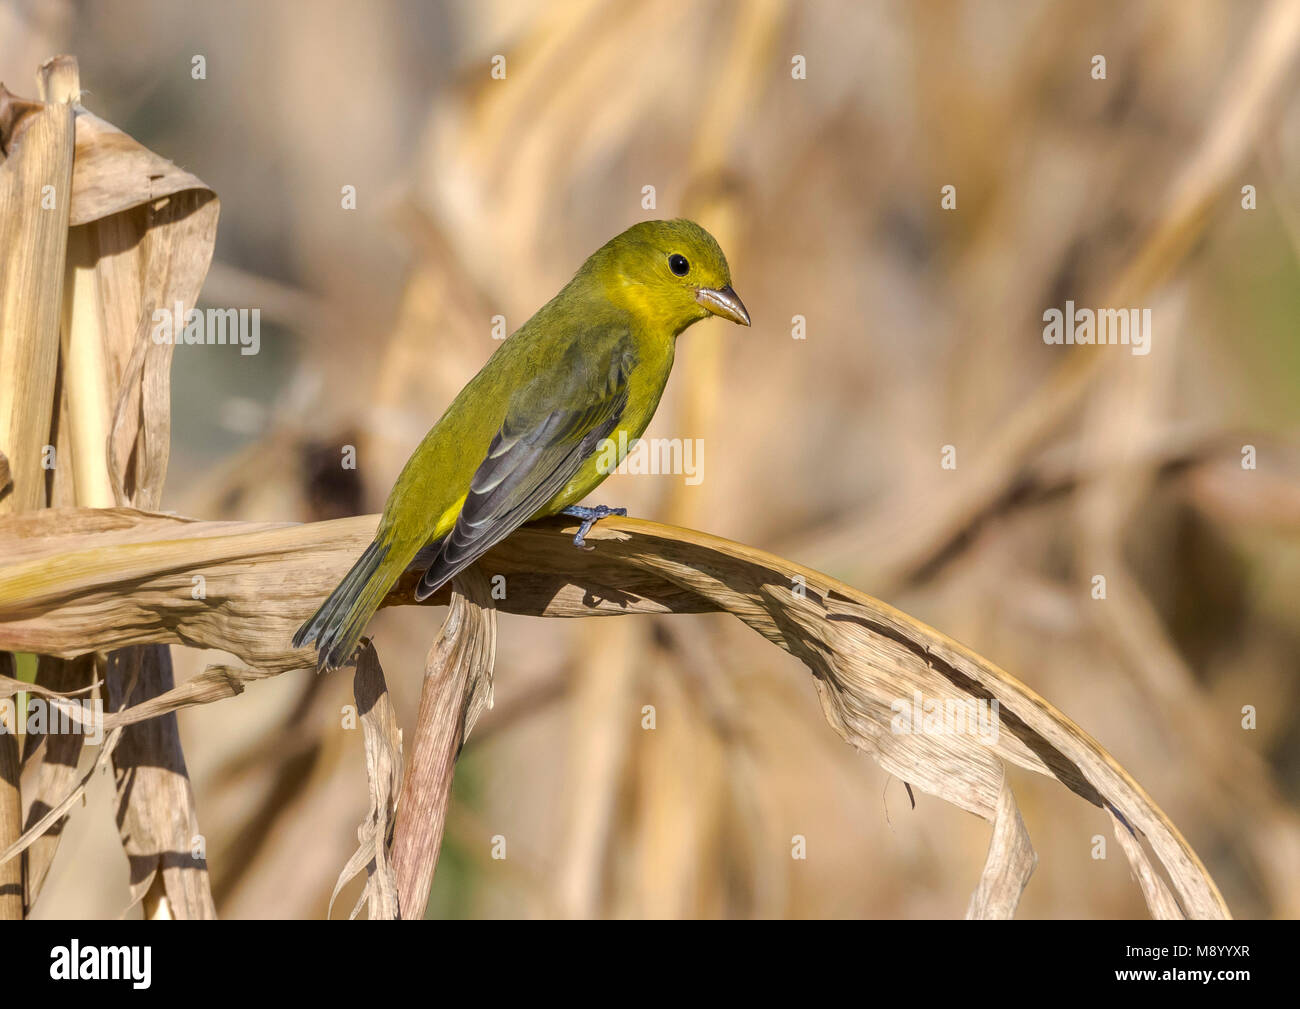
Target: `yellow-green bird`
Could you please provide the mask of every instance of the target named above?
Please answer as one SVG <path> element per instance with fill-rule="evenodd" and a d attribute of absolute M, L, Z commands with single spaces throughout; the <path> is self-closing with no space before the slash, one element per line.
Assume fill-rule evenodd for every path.
<path fill-rule="evenodd" d="M 712 314 L 748 327 L 751 318 L 733 288 L 727 262 L 715 239 L 693 221 L 680 220 L 639 222 L 593 253 L 564 288 L 503 343 L 455 399 L 410 457 L 390 493 L 374 540 L 318 610 L 294 635 L 294 648 L 316 642 L 320 670 L 334 668 L 349 660 L 369 620 L 397 579 L 427 545 L 435 547 L 434 559 L 417 586 L 416 600 L 425 599 L 526 521 L 563 512 L 583 522 L 574 542 L 579 548 L 592 523 L 607 514 L 626 514 L 625 509 L 573 507 L 614 469 L 604 445 L 626 448 L 643 433 L 657 408 L 672 366 L 677 335 Z"/>

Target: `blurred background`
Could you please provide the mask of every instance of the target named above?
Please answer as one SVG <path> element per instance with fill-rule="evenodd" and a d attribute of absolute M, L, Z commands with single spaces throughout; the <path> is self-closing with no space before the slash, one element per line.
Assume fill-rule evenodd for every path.
<path fill-rule="evenodd" d="M 754 328 L 703 323 L 682 336 L 674 376 L 648 436 L 699 440 L 704 475 L 615 475 L 594 499 L 761 547 L 836 576 L 917 616 L 1006 668 L 1092 733 L 1165 809 L 1207 865 L 1237 917 L 1300 917 L 1300 96 L 1288 2 L 949 2 L 578 0 L 568 3 L 0 2 L 0 82 L 29 97 L 40 62 L 65 51 L 79 58 L 85 106 L 207 182 L 223 203 L 204 305 L 261 309 L 261 353 L 211 346 L 176 349 L 167 508 L 202 518 L 308 521 L 379 510 L 405 457 L 494 348 L 492 317 L 515 329 L 603 242 L 640 219 L 690 215 L 718 235 Z M 806 668 L 728 617 L 558 621 L 502 616 L 495 703 L 463 750 L 430 916 L 961 917 L 984 864 L 990 825 L 892 779 L 827 727 Z M 352 676 L 299 671 L 179 716 L 219 913 L 225 917 L 321 917 L 368 803 L 361 733 L 341 728 Z M 1012 768 L 1011 779 L 1040 862 L 1019 908 L 1023 917 L 1145 917 L 1145 907 L 1104 814 L 1052 781 Z M 126 864 L 112 818 L 112 779 L 102 776 L 72 818 L 35 915 L 116 917 L 128 901 Z M 371 629 L 409 741 L 425 658 L 444 611 L 384 610 Z M 1084 307 L 1152 308 L 1152 349 L 1045 346 L 1042 312 L 1070 300 Z M 179 680 L 224 657 L 175 648 Z M 341 467 L 341 446 L 357 446 L 357 469 Z M 807 859 L 791 858 L 792 836 L 806 837 Z"/>

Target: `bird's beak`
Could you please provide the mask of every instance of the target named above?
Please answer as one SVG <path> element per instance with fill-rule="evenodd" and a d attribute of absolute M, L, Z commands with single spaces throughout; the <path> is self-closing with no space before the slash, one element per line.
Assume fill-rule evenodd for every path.
<path fill-rule="evenodd" d="M 729 285 L 720 289 L 698 288 L 695 299 L 711 313 L 744 326 L 751 326 L 750 317 L 744 305 L 732 287 Z"/>

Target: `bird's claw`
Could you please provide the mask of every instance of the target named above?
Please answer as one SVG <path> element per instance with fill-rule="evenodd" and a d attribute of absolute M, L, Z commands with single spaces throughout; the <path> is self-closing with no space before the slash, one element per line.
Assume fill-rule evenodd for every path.
<path fill-rule="evenodd" d="M 601 519 L 611 515 L 627 516 L 627 509 L 621 507 L 615 508 L 602 505 L 592 508 L 577 506 L 570 506 L 562 509 L 561 514 L 581 519 L 580 528 L 573 540 L 573 544 L 576 548 L 588 551 L 594 550 L 594 546 L 586 543 L 585 538 L 593 525 Z"/>

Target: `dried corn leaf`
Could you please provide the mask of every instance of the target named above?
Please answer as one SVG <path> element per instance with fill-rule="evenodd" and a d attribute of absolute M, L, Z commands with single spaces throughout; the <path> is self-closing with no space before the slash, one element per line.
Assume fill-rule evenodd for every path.
<path fill-rule="evenodd" d="M 206 185 L 77 104 L 75 110 L 76 160 L 72 183 L 71 223 L 79 258 L 70 264 L 80 301 L 72 315 L 85 321 L 93 338 L 84 343 L 99 346 L 97 354 L 69 358 L 78 363 L 93 355 L 98 367 L 78 367 L 68 379 L 68 394 L 106 382 L 107 427 L 96 434 L 112 435 L 108 457 L 96 452 L 117 503 L 157 507 L 168 460 L 170 417 L 169 369 L 174 345 L 152 340 L 155 308 L 182 315 L 194 306 L 212 257 L 220 202 Z M 89 398 L 72 396 L 75 404 Z"/>
<path fill-rule="evenodd" d="M 1128 859 L 1134 875 L 1142 890 L 1144 898 L 1154 918 L 1165 920 L 1180 920 L 1186 917 L 1164 880 L 1159 876 L 1133 832 L 1112 810 L 1108 810 L 1115 834 Z"/>
<path fill-rule="evenodd" d="M 355 918 L 363 902 L 368 902 L 369 920 L 390 920 L 399 918 L 399 902 L 396 873 L 389 857 L 389 847 L 403 775 L 402 740 L 381 667 L 372 644 L 366 638 L 358 655 L 354 680 L 354 696 L 363 730 L 370 798 L 370 804 L 365 818 L 358 828 L 359 847 L 341 871 L 331 895 L 327 918 L 340 891 L 356 874 L 365 869 L 368 876 L 366 884 L 349 917 Z"/>
<path fill-rule="evenodd" d="M 967 915 L 967 919 L 1008 919 L 1013 917 L 1021 895 L 1037 862 L 1037 857 L 1033 849 L 1009 784 L 1004 775 L 988 854 L 980 882 L 972 896 Z"/>
<path fill-rule="evenodd" d="M 23 758 L 24 766 L 32 765 L 36 780 L 30 789 L 24 788 L 25 816 L 23 829 L 29 829 L 50 811 L 73 787 L 85 737 L 83 732 L 32 732 L 29 727 Z M 95 682 L 95 656 L 90 655 L 70 660 L 39 656 L 35 684 L 26 684 L 16 680 L 0 681 L 0 697 L 8 696 L 15 687 L 46 698 L 52 711 L 81 723 L 85 710 L 80 703 L 68 701 L 92 689 Z M 61 819 L 35 841 L 27 853 L 24 890 L 27 907 L 32 907 L 38 898 L 58 845 L 65 819 Z"/>
<path fill-rule="evenodd" d="M 559 617 L 721 610 L 732 614 L 809 665 L 831 727 L 901 779 L 998 824 L 1006 761 L 1054 778 L 1095 806 L 1112 811 L 1144 835 L 1170 879 L 1184 914 L 1197 918 L 1225 917 L 1228 911 L 1212 879 L 1181 834 L 1127 772 L 1090 736 L 1023 684 L 981 657 L 910 617 L 825 575 L 772 555 L 697 532 L 628 519 L 604 522 L 593 531 L 594 552 L 575 551 L 563 522 L 549 521 L 523 528 L 479 562 L 485 575 L 503 574 L 508 589 L 496 606 L 508 612 Z M 253 667 L 270 673 L 311 664 L 311 653 L 290 651 L 288 638 L 371 539 L 375 516 L 298 526 L 195 522 L 119 509 L 110 511 L 64 510 L 0 519 L 0 648 L 35 650 L 70 656 L 92 648 L 107 635 L 117 644 L 179 642 L 231 651 Z M 894 731 L 895 702 L 917 694 L 940 702 L 998 701 L 1000 730 L 995 739 Z M 413 567 L 387 601 L 407 602 L 418 574 Z M 193 599 L 190 580 L 202 573 L 208 598 Z M 992 887 L 972 906 L 993 908 Z"/>
<path fill-rule="evenodd" d="M 145 909 L 152 918 L 209 919 L 216 915 L 200 840 L 193 794 L 180 744 L 174 712 L 119 729 L 123 733 L 112 756 L 118 797 L 118 828 L 129 865 L 131 906 L 145 898 L 161 873 L 165 902 Z M 111 654 L 107 679 L 110 707 L 117 710 L 147 701 L 171 689 L 173 680 L 170 650 L 159 646 L 135 646 Z"/>

